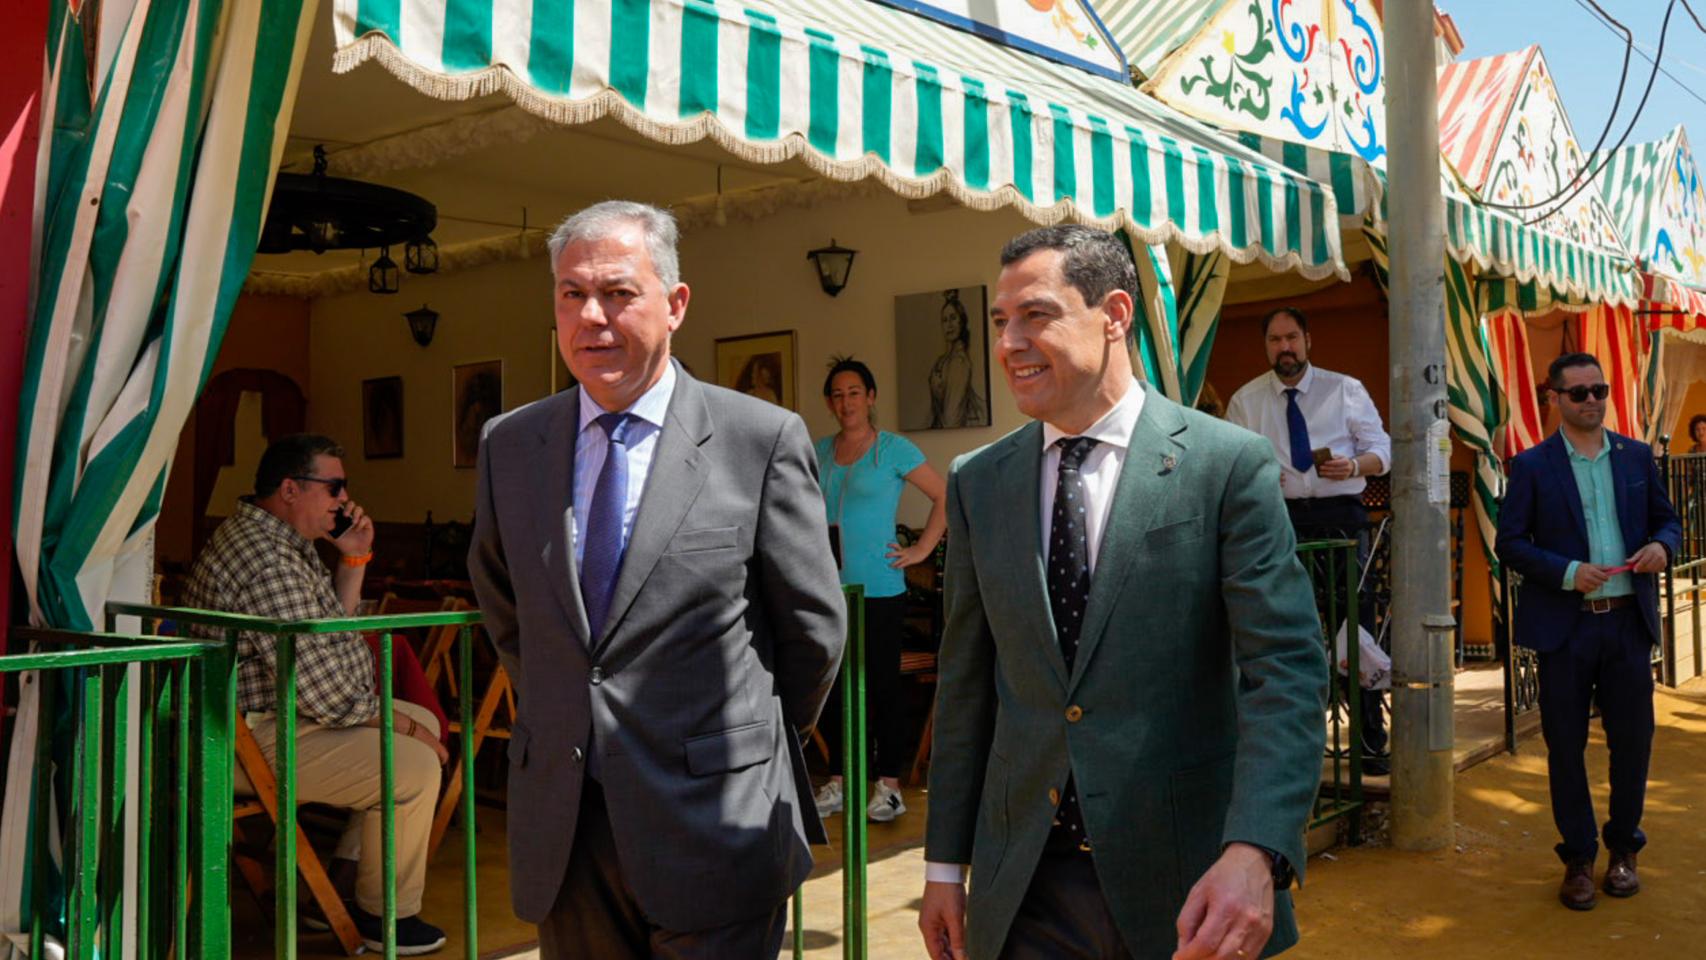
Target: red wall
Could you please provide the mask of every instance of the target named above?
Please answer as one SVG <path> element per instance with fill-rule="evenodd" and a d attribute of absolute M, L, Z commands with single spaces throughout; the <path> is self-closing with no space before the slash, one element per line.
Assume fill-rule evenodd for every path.
<path fill-rule="evenodd" d="M 38 2 L 9 5 L 0 34 L 0 488 L 5 498 L 0 511 L 0 629 L 11 623 L 11 584 L 14 559 L 11 506 L 14 483 L 14 461 L 28 309 L 29 268 L 35 182 L 35 163 L 39 139 L 39 101 L 46 36 L 47 14 L 51 4 Z"/>

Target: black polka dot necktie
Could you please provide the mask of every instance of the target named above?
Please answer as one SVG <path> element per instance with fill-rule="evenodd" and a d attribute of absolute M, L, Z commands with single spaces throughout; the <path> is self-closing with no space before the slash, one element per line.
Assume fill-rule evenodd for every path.
<path fill-rule="evenodd" d="M 1085 437 L 1065 437 L 1055 442 L 1061 451 L 1057 485 L 1052 511 L 1048 551 L 1047 582 L 1051 610 L 1063 658 L 1070 675 L 1075 660 L 1090 590 L 1091 576 L 1089 553 L 1087 501 L 1082 473 L 1083 462 L 1099 441 Z M 1055 815 L 1050 844 L 1086 851 L 1090 848 L 1073 779 L 1069 776 Z"/>

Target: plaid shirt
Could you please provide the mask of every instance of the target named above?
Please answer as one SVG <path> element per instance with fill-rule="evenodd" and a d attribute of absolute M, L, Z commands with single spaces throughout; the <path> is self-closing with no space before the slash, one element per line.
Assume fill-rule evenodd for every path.
<path fill-rule="evenodd" d="M 245 499 L 238 502 L 237 511 L 220 525 L 196 562 L 185 593 L 186 606 L 288 621 L 349 616 L 337 598 L 331 579 L 311 543 L 281 519 Z M 359 632 L 298 636 L 295 647 L 298 714 L 325 726 L 346 727 L 364 723 L 378 714 L 374 663 L 370 648 Z M 237 709 L 245 711 L 273 711 L 276 706 L 276 636 L 246 632 L 239 635 Z M 220 637 L 217 629 L 191 627 L 192 635 Z"/>

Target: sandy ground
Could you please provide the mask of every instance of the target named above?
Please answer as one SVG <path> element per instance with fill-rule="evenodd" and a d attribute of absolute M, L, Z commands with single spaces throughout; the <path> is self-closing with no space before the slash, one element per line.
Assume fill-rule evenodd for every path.
<path fill-rule="evenodd" d="M 1340 847 L 1312 859 L 1298 902 L 1304 941 L 1286 956 L 1307 960 L 1374 960 L 1378 958 L 1487 958 L 1493 960 L 1596 958 L 1689 958 L 1706 956 L 1702 926 L 1706 921 L 1706 682 L 1657 694 L 1658 729 L 1644 825 L 1651 842 L 1640 860 L 1644 892 L 1628 901 L 1602 896 L 1597 910 L 1579 914 L 1564 909 L 1554 898 L 1561 870 L 1551 849 L 1555 836 L 1548 804 L 1544 745 L 1536 738 L 1523 743 L 1518 755 L 1501 755 L 1458 775 L 1455 792 L 1457 835 L 1454 849 L 1424 854 L 1397 852 L 1378 839 L 1361 847 Z M 896 824 L 871 827 L 869 956 L 877 960 L 923 957 L 915 925 L 923 868 L 920 841 L 926 797 L 908 790 L 909 813 Z M 481 955 L 532 958 L 531 929 L 510 917 L 503 866 L 502 813 L 483 809 L 480 835 Z M 841 876 L 833 853 L 804 888 L 806 957 L 826 959 L 841 956 Z M 453 940 L 438 957 L 462 957 L 459 837 L 454 831 L 435 862 L 426 915 L 447 928 Z M 242 957 L 270 956 L 271 931 L 240 891 L 233 898 Z M 1596 726 L 1588 764 L 1600 782 L 1595 798 L 1604 817 L 1606 752 Z M 336 956 L 324 936 L 303 934 L 301 956 Z"/>

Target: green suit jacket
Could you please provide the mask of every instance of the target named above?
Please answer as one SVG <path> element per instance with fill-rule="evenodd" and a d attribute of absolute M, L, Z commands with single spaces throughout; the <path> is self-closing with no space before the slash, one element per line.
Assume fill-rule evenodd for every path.
<path fill-rule="evenodd" d="M 1298 560 L 1271 443 L 1252 433 L 1181 407 L 1149 389 L 1119 480 L 1099 554 L 1074 669 L 1068 674 L 1050 614 L 1040 540 L 1042 427 L 1037 421 L 955 462 L 948 484 L 947 617 L 941 652 L 928 811 L 927 860 L 971 864 L 967 944 L 973 960 L 997 958 L 1043 850 L 1054 812 L 1049 796 L 1074 775 L 1103 893 L 1129 949 L 1137 957 L 1169 956 L 1176 945 L 1175 920 L 1190 888 L 1231 841 L 1246 841 L 1283 854 L 1302 877 L 1304 828 L 1319 784 L 1328 668 L 1309 579 Z M 1298 939 L 1289 893 L 1279 892 L 1267 955 L 1283 951 Z"/>

